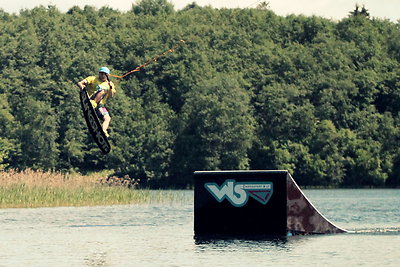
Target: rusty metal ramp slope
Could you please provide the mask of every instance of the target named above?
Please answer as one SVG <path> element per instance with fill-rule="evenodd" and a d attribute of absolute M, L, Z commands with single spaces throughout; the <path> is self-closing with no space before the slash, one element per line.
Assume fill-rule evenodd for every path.
<path fill-rule="evenodd" d="M 319 212 L 304 194 L 300 188 L 296 183 L 288 171 L 287 176 L 287 227 L 288 231 L 294 234 L 324 234 L 343 233 L 347 232 L 347 231 L 335 225 Z"/>

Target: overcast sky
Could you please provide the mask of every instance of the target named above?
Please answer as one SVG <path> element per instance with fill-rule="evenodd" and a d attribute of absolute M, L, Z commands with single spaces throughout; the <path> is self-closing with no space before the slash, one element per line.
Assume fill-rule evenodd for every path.
<path fill-rule="evenodd" d="M 270 9 L 279 15 L 298 14 L 303 14 L 308 16 L 315 15 L 331 19 L 338 20 L 348 16 L 349 12 L 355 9 L 355 5 L 363 6 L 364 5 L 372 17 L 384 18 L 389 19 L 394 22 L 400 21 L 400 0 L 266 0 L 269 4 Z M 135 0 L 0 0 L 0 8 L 9 13 L 18 13 L 22 9 L 30 9 L 36 6 L 40 6 L 55 5 L 60 11 L 65 12 L 74 5 L 82 7 L 86 5 L 91 5 L 99 8 L 103 6 L 107 6 L 122 11 L 126 11 L 130 10 Z M 191 0 L 169 0 L 174 6 L 176 10 L 181 9 L 187 5 L 194 2 L 201 6 L 211 5 L 216 8 L 228 7 L 229 8 L 245 8 L 250 7 L 255 8 L 257 5 L 265 0 L 199 0 L 195 1 Z"/>

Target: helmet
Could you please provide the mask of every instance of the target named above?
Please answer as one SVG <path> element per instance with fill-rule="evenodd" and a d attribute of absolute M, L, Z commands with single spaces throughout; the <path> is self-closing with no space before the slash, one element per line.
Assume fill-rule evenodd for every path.
<path fill-rule="evenodd" d="M 99 72 L 104 72 L 102 73 L 110 74 L 110 70 L 106 67 L 101 67 L 99 70 Z"/>

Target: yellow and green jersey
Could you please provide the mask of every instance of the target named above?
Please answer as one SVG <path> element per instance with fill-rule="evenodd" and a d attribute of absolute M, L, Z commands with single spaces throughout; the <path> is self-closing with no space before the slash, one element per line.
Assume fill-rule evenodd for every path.
<path fill-rule="evenodd" d="M 112 82 L 104 81 L 106 82 L 101 81 L 98 77 L 94 76 L 90 76 L 86 78 L 85 77 L 87 91 L 90 97 L 98 91 L 103 90 L 105 90 L 106 94 L 104 98 L 101 100 L 99 104 L 104 105 L 108 97 L 108 90 L 110 90 L 110 84 L 114 93 L 116 92 L 116 90 L 114 85 Z"/>

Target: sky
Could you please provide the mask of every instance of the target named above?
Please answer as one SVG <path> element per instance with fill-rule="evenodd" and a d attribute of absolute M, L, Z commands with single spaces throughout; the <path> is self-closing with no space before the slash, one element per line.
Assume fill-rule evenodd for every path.
<path fill-rule="evenodd" d="M 290 14 L 302 15 L 310 16 L 314 15 L 324 17 L 329 19 L 338 20 L 348 16 L 349 12 L 354 10 L 356 5 L 363 6 L 367 9 L 372 17 L 388 19 L 394 22 L 400 22 L 400 0 L 167 0 L 178 10 L 195 1 L 200 6 L 205 6 L 210 5 L 216 8 L 255 8 L 260 3 L 265 1 L 269 4 L 269 8 L 277 14 L 283 16 Z M 122 11 L 128 11 L 137 0 L 0 0 L 0 8 L 9 13 L 14 13 L 18 14 L 21 9 L 30 9 L 37 6 L 55 5 L 60 11 L 65 12 L 74 6 L 84 7 L 86 5 L 90 5 L 99 8 L 105 6 Z"/>

